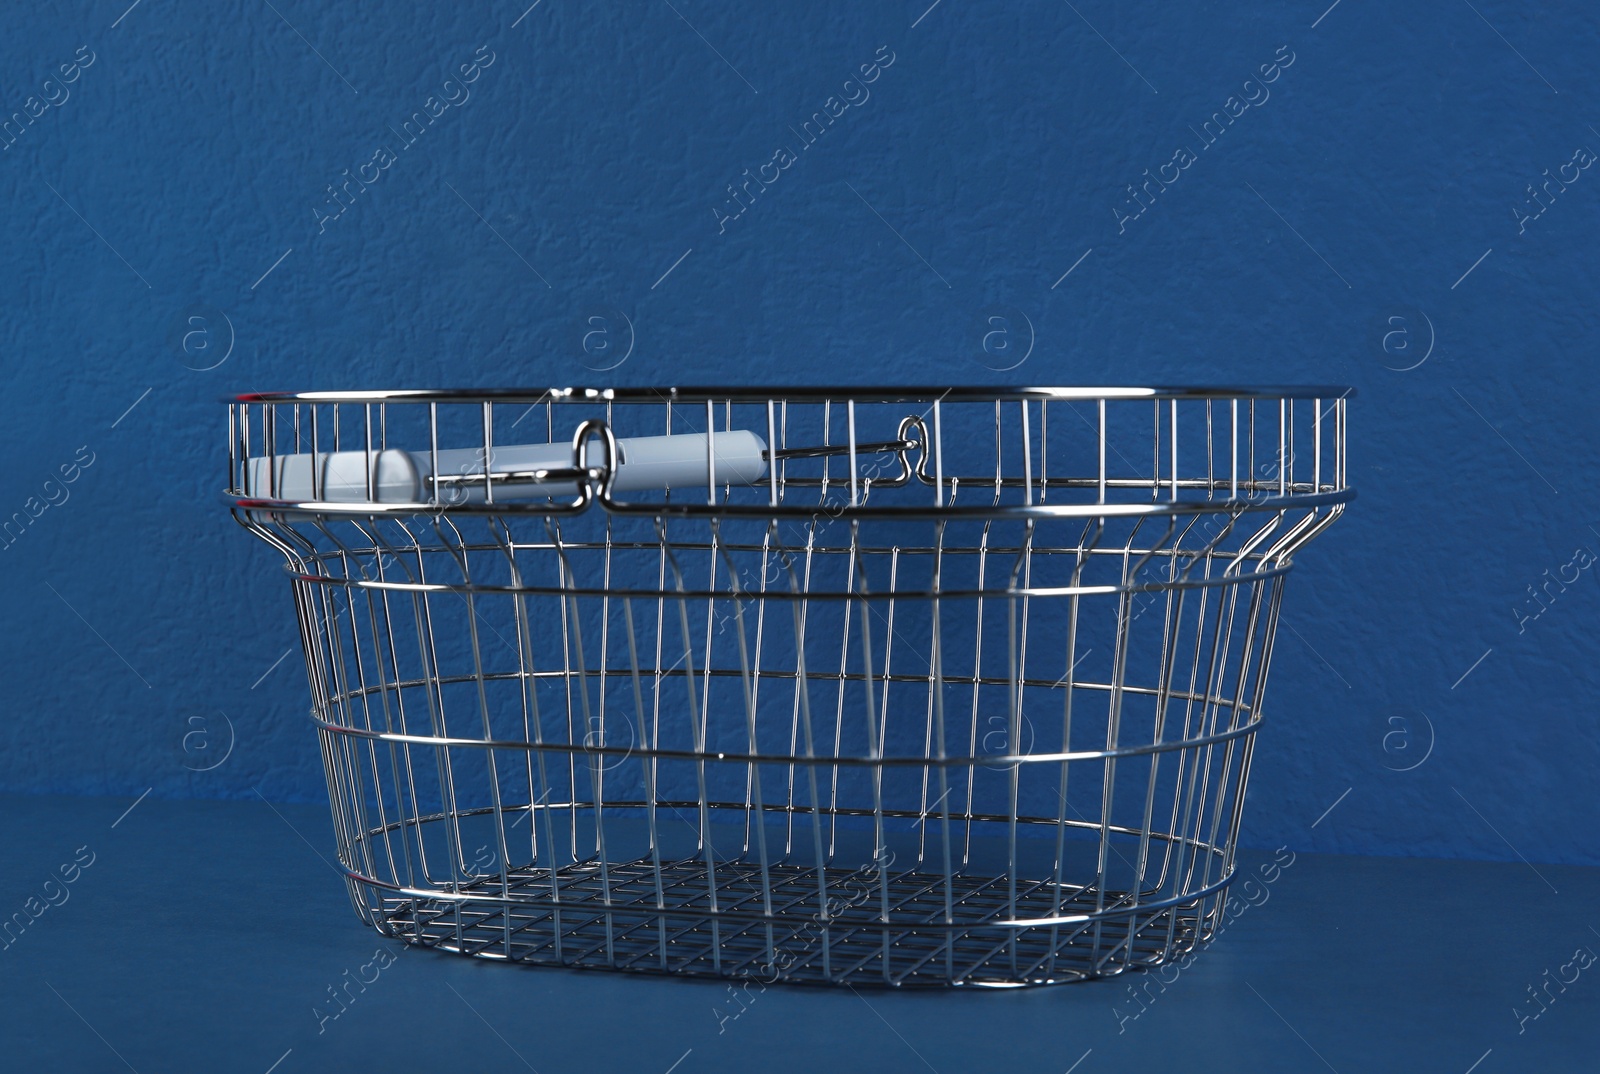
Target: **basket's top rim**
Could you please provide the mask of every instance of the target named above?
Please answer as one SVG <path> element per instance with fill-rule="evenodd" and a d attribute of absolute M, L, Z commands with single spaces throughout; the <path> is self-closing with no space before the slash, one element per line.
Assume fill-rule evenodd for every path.
<path fill-rule="evenodd" d="M 728 400 L 751 401 L 819 401 L 839 399 L 878 402 L 1071 400 L 1257 400 L 1344 399 L 1358 394 L 1353 387 L 1322 385 L 1258 386 L 1059 387 L 995 386 L 850 386 L 780 385 L 731 387 L 701 386 L 586 388 L 417 389 L 279 392 L 255 392 L 223 397 L 228 403 L 355 403 L 498 402 L 520 404 L 551 402 L 699 402 Z"/>

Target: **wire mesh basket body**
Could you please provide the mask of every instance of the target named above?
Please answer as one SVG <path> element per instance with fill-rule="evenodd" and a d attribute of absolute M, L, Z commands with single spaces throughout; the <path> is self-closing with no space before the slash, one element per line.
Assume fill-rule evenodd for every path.
<path fill-rule="evenodd" d="M 287 556 L 342 866 L 357 912 L 386 935 L 477 956 L 553 965 L 830 984 L 1017 985 L 1084 979 L 1157 964 L 1193 948 L 1215 931 L 1228 885 L 1289 556 L 1336 517 L 1353 494 L 1345 479 L 1346 390 L 998 389 L 964 388 L 311 393 L 243 396 L 230 402 L 230 501 L 237 519 Z"/>

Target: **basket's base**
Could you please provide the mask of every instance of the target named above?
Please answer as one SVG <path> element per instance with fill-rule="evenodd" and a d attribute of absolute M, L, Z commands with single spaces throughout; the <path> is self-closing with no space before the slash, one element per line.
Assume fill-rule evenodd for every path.
<path fill-rule="evenodd" d="M 624 863 L 572 865 L 556 872 L 528 869 L 511 872 L 504 888 L 498 875 L 461 889 L 471 899 L 396 897 L 393 892 L 368 891 L 366 903 L 379 930 L 412 943 L 477 956 L 545 965 L 796 983 L 907 986 L 1020 986 L 1081 980 L 1157 964 L 1194 947 L 1202 937 L 1202 904 L 1141 912 L 1128 906 L 1126 894 L 1036 881 L 990 876 L 904 871 L 868 880 L 829 873 L 827 923 L 816 869 L 801 865 L 770 865 L 765 871 L 747 862 L 662 861 L 643 860 Z M 1040 926 L 1002 926 L 998 922 L 1098 913 L 1096 921 Z M 887 904 L 891 925 L 879 919 Z M 706 912 L 714 896 L 717 917 Z M 959 924 L 944 925 L 948 912 Z"/>

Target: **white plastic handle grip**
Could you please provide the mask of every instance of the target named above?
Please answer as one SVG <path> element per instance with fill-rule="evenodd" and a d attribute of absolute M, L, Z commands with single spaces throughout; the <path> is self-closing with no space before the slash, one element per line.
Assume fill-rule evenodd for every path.
<path fill-rule="evenodd" d="M 372 501 L 368 501 L 366 451 L 352 451 L 251 458 L 246 494 L 296 502 L 423 503 L 431 501 L 432 453 L 390 449 L 371 452 Z M 760 436 L 745 429 L 617 440 L 617 458 L 612 490 L 618 492 L 704 487 L 709 484 L 754 485 L 766 475 L 766 444 Z M 494 446 L 488 467 L 491 473 L 520 473 L 571 468 L 573 455 L 570 443 Z M 495 483 L 496 501 L 577 495 L 577 483 L 572 481 Z M 482 448 L 444 449 L 436 453 L 441 477 L 483 475 Z M 441 485 L 438 502 L 448 504 L 485 502 L 484 485 L 480 484 Z M 602 445 L 592 439 L 586 445 L 586 464 L 599 467 L 605 458 Z M 313 486 L 313 461 L 320 467 Z"/>

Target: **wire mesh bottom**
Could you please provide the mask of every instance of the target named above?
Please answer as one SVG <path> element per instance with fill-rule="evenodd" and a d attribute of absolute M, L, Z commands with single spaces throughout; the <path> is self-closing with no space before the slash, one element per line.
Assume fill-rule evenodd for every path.
<path fill-rule="evenodd" d="M 372 889 L 369 907 L 379 931 L 410 943 L 468 955 L 540 965 L 804 984 L 946 987 L 952 984 L 1011 987 L 1076 981 L 1156 965 L 1195 947 L 1205 936 L 1205 900 L 1145 912 L 1131 905 L 1131 894 L 1046 882 L 1016 883 L 1008 876 L 906 870 L 890 874 L 857 903 L 845 902 L 825 924 L 819 911 L 817 870 L 804 866 L 768 865 L 766 893 L 759 865 L 729 862 L 708 866 L 702 858 L 659 863 L 646 859 L 622 863 L 571 865 L 556 872 L 528 867 L 463 888 L 464 899 L 398 897 Z M 1095 920 L 1021 927 L 998 924 L 1005 920 L 1057 918 L 1096 914 Z M 716 917 L 703 910 L 709 891 L 715 891 Z M 895 923 L 876 920 L 886 900 Z M 953 926 L 942 923 L 952 906 L 962 919 Z M 769 897 L 772 914 L 761 911 Z"/>

